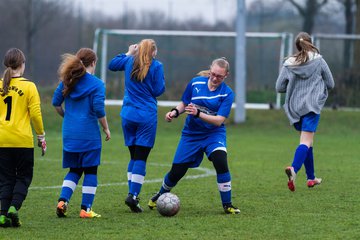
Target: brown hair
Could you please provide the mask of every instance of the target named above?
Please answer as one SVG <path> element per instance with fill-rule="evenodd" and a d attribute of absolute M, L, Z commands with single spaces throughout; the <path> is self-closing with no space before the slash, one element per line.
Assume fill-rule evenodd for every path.
<path fill-rule="evenodd" d="M 295 57 L 295 62 L 300 63 L 300 64 L 303 63 L 307 62 L 309 59 L 308 52 L 313 52 L 320 53 L 318 49 L 312 44 L 312 40 L 310 35 L 308 33 L 304 32 L 300 32 L 296 37 L 295 42 L 296 47 L 298 51 L 297 53 L 292 56 Z"/>
<path fill-rule="evenodd" d="M 95 53 L 92 49 L 88 48 L 82 48 L 74 55 L 70 54 L 66 54 L 62 55 L 62 59 L 63 59 L 58 71 L 59 76 L 64 85 L 64 88 L 62 92 L 63 96 L 67 96 L 72 91 L 74 87 L 81 77 L 85 75 L 86 72 L 86 68 L 94 62 L 96 62 L 97 58 Z"/>
<path fill-rule="evenodd" d="M 138 45 L 138 50 L 134 56 L 134 61 L 133 68 L 131 74 L 131 78 L 137 79 L 137 80 L 142 82 L 146 76 L 147 74 L 153 58 L 153 54 L 157 49 L 156 42 L 152 39 L 143 39 Z"/>
<path fill-rule="evenodd" d="M 211 63 L 210 68 L 214 65 L 216 64 L 217 65 L 222 68 L 224 68 L 226 69 L 226 73 L 228 73 L 230 71 L 230 67 L 229 63 L 225 57 L 220 57 L 222 58 L 218 58 L 212 61 L 212 65 Z M 197 74 L 197 75 L 202 76 L 209 76 L 210 72 L 210 70 L 203 70 L 198 73 Z"/>
<path fill-rule="evenodd" d="M 22 66 L 23 63 L 25 63 L 25 56 L 21 50 L 16 48 L 10 48 L 6 53 L 4 57 L 3 63 L 6 68 L 3 74 L 3 83 L 1 96 L 4 96 L 8 94 L 9 88 L 10 83 L 12 78 L 12 71 L 17 69 Z"/>

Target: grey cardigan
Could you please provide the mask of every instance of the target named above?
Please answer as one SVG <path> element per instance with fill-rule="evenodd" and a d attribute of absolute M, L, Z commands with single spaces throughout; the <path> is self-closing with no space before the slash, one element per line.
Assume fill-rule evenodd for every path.
<path fill-rule="evenodd" d="M 318 54 L 312 54 L 312 59 L 305 63 L 304 64 L 296 65 L 293 58 L 289 59 L 284 63 L 276 82 L 276 91 L 280 93 L 286 93 L 285 99 L 285 103 L 283 106 L 291 125 L 299 121 L 301 116 L 303 116 L 310 112 L 318 113 L 319 115 L 328 97 L 328 89 L 334 88 L 335 83 L 331 72 L 325 60 Z"/>

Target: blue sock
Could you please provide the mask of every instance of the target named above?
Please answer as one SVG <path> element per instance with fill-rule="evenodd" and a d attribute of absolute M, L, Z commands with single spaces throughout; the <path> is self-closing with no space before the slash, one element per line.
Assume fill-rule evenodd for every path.
<path fill-rule="evenodd" d="M 131 180 L 130 189 L 129 193 L 130 193 L 135 196 L 137 196 L 140 194 L 141 188 L 144 182 L 144 180 L 146 173 L 146 162 L 142 160 L 135 160 L 134 163 L 134 167 L 133 165 Z"/>
<path fill-rule="evenodd" d="M 228 173 L 218 174 L 217 175 L 217 179 L 218 189 L 220 193 L 221 199 L 223 205 L 231 203 L 231 177 L 230 172 L 226 172 Z"/>
<path fill-rule="evenodd" d="M 97 187 L 98 182 L 97 181 L 97 175 L 91 174 L 85 174 L 82 189 L 82 201 L 81 206 L 87 209 L 91 209 L 91 207 L 93 203 Z"/>
<path fill-rule="evenodd" d="M 74 191 L 76 187 L 81 176 L 73 172 L 68 172 L 64 179 L 59 199 L 63 199 L 68 202 L 69 202 Z"/>
<path fill-rule="evenodd" d="M 308 147 L 306 145 L 302 144 L 300 144 L 297 148 L 295 152 L 294 159 L 292 165 L 292 166 L 294 169 L 295 173 L 297 173 L 301 168 L 306 158 L 308 150 Z"/>
<path fill-rule="evenodd" d="M 128 164 L 127 174 L 128 184 L 128 189 L 130 190 L 128 190 L 130 193 L 131 180 L 132 174 L 134 163 L 135 161 L 132 159 L 131 159 Z"/>
<path fill-rule="evenodd" d="M 170 190 L 178 183 L 175 183 L 169 180 L 169 176 L 168 178 L 169 173 L 167 173 L 164 178 L 162 185 L 159 192 L 161 194 L 168 192 L 172 191 Z"/>
<path fill-rule="evenodd" d="M 311 146 L 308 151 L 306 159 L 305 158 L 304 164 L 306 171 L 307 178 L 308 180 L 312 180 L 315 179 L 314 170 L 314 164 L 313 153 L 313 149 Z"/>

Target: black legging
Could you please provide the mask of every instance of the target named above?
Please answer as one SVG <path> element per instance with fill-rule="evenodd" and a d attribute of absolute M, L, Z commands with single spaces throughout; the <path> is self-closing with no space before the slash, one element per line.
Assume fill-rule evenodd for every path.
<path fill-rule="evenodd" d="M 217 174 L 221 174 L 229 172 L 227 160 L 227 153 L 224 151 L 220 150 L 216 150 L 210 154 L 209 159 L 213 164 Z M 184 176 L 189 168 L 190 163 L 181 163 L 179 164 L 173 164 L 171 169 L 169 173 L 168 172 L 168 177 L 171 182 L 176 183 Z"/>
<path fill-rule="evenodd" d="M 70 168 L 70 171 L 69 172 L 75 173 L 81 177 L 83 172 L 85 173 L 83 174 L 90 174 L 97 175 L 97 172 L 98 166 L 92 166 L 92 167 L 76 168 Z"/>
<path fill-rule="evenodd" d="M 151 150 L 151 147 L 146 147 L 142 146 L 132 145 L 133 146 L 129 146 L 128 148 L 130 152 L 131 159 L 136 160 L 142 160 L 146 162 L 146 161 Z"/>

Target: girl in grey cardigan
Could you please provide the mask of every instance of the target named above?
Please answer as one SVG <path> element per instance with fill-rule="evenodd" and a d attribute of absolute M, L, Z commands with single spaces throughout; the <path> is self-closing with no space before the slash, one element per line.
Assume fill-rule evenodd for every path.
<path fill-rule="evenodd" d="M 320 54 L 318 49 L 312 43 L 310 35 L 304 32 L 300 32 L 296 37 L 295 42 L 298 52 L 288 58 L 284 63 L 277 80 L 276 85 L 276 91 L 280 93 L 286 93 L 284 108 L 286 114 L 289 119 L 291 125 L 294 125 L 295 129 L 300 131 L 300 143 L 295 152 L 292 165 L 286 168 L 285 172 L 288 178 L 288 189 L 295 192 L 295 182 L 296 174 L 304 163 L 307 177 L 307 186 L 310 188 L 323 182 L 321 178 L 316 178 L 314 173 L 313 146 L 314 133 L 316 132 L 320 117 L 320 113 L 325 103 L 328 96 L 328 89 L 334 88 L 334 80 L 330 70 L 326 62 Z"/>

